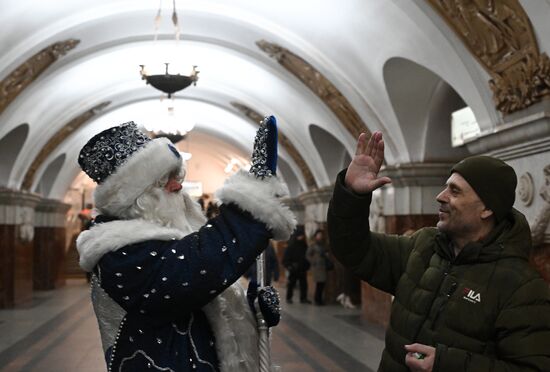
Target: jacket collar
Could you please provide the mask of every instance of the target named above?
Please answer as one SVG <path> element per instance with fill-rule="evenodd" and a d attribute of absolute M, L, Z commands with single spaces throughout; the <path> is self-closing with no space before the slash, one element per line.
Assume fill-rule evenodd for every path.
<path fill-rule="evenodd" d="M 514 209 L 508 218 L 499 223 L 485 239 L 477 242 L 471 242 L 465 245 L 459 254 L 455 257 L 454 250 L 448 237 L 443 233 L 439 232 L 436 236 L 435 250 L 439 255 L 455 264 L 467 264 L 477 262 L 491 262 L 506 257 L 514 257 L 527 259 L 528 254 L 528 250 L 531 245 L 530 229 L 524 215 Z"/>

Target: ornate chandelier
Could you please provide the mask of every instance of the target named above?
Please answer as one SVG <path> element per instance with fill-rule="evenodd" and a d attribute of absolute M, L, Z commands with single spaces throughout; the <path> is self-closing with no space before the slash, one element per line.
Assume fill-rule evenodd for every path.
<path fill-rule="evenodd" d="M 176 110 L 176 102 L 172 99 L 161 99 L 160 105 L 150 110 L 149 115 L 143 118 L 142 122 L 145 130 L 150 133 L 154 137 L 164 137 L 169 138 L 174 144 L 184 139 L 187 133 L 193 129 L 195 125 L 195 121 L 193 116 L 189 114 L 188 110 L 183 110 L 179 106 Z"/>
<path fill-rule="evenodd" d="M 167 94 L 170 99 L 173 94 L 186 88 L 191 84 L 196 85 L 198 78 L 199 71 L 196 65 L 193 66 L 191 73 L 187 76 L 179 73 L 175 74 L 172 74 L 168 71 L 170 63 L 165 61 L 165 69 L 163 74 L 149 74 L 146 64 L 140 64 L 140 71 L 141 79 L 146 81 L 146 83 Z M 175 29 L 175 38 L 176 44 L 179 44 L 180 34 L 180 27 L 177 13 L 175 0 L 173 0 L 173 10 L 171 19 Z M 159 3 L 159 8 L 155 20 L 155 32 L 154 41 L 156 42 L 158 38 L 158 32 L 161 20 L 161 3 Z"/>
<path fill-rule="evenodd" d="M 145 65 L 140 65 L 141 69 L 140 72 L 142 79 L 155 88 L 167 94 L 170 99 L 174 93 L 184 89 L 193 83 L 195 86 L 198 79 L 198 74 L 199 72 L 194 65 L 190 75 L 188 76 L 177 74 L 170 74 L 168 71 L 169 63 L 165 63 L 165 74 L 148 75 L 145 70 Z"/>

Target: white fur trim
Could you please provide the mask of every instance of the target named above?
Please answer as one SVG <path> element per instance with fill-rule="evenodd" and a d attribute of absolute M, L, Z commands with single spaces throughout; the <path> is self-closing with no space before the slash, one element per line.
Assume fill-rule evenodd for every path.
<path fill-rule="evenodd" d="M 187 235 L 181 231 L 176 229 L 164 227 L 154 223 L 143 220 L 121 220 L 96 225 L 89 230 L 83 231 L 77 238 L 77 247 L 80 257 L 80 266 L 86 271 L 91 272 L 103 255 L 109 252 L 117 250 L 127 245 L 152 240 L 163 240 L 180 239 Z"/>
<path fill-rule="evenodd" d="M 263 179 L 258 179 L 251 173 L 241 170 L 229 178 L 228 178 L 221 189 L 216 193 L 216 197 L 223 203 L 234 203 L 242 209 L 249 212 L 258 220 L 265 223 L 272 232 L 275 240 L 288 240 L 296 225 L 296 220 L 294 215 L 287 206 L 284 206 L 278 198 L 288 195 L 288 189 L 285 184 L 275 177 L 271 177 Z"/>
<path fill-rule="evenodd" d="M 216 348 L 220 363 L 221 372 L 257 372 L 259 369 L 259 339 L 256 322 L 248 304 L 244 289 L 237 281 L 208 304 L 202 308 L 208 319 L 216 341 Z"/>
<path fill-rule="evenodd" d="M 96 207 L 102 211 L 102 213 L 114 216 L 119 216 L 121 212 L 131 205 L 144 191 L 147 187 L 153 184 L 171 171 L 179 171 L 182 167 L 182 158 L 176 156 L 169 146 L 173 146 L 172 142 L 165 138 L 159 138 L 150 141 L 142 148 L 131 155 L 126 162 L 120 165 L 117 170 L 106 179 L 103 183 L 98 185 L 95 191 L 94 196 Z"/>

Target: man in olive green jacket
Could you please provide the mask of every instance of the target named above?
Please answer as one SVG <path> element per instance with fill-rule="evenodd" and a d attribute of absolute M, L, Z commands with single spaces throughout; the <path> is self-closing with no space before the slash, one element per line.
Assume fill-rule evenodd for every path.
<path fill-rule="evenodd" d="M 368 141 L 364 133 L 359 138 L 356 154 L 347 169 L 339 174 L 328 212 L 329 233 L 334 256 L 344 265 L 373 286 L 395 296 L 379 371 L 550 371 L 550 294 L 548 284 L 529 266 L 527 257 L 531 244 L 530 229 L 524 216 L 513 208 L 517 179 L 513 169 L 500 160 L 485 156 L 470 157 L 454 166 L 444 189 L 436 198 L 440 205 L 438 228 L 424 228 L 409 237 L 379 234 L 369 231 L 368 217 L 372 191 L 392 181 L 387 177 L 378 177 L 383 158 L 384 144 L 381 132 L 375 132 Z"/>

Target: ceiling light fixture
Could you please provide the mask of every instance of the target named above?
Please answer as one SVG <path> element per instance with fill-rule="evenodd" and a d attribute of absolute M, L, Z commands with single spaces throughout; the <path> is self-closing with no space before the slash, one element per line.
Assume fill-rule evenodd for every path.
<path fill-rule="evenodd" d="M 174 99 L 162 99 L 159 108 L 151 111 L 143 120 L 143 125 L 146 130 L 151 133 L 153 137 L 168 137 L 174 144 L 184 139 L 187 133 L 193 129 L 195 125 L 195 121 L 192 115 L 188 111 L 190 110 L 180 110 L 181 106 L 176 110 Z"/>
<path fill-rule="evenodd" d="M 195 64 L 192 68 L 191 73 L 187 76 L 180 73 L 172 74 L 168 71 L 170 63 L 165 61 L 164 73 L 156 74 L 149 74 L 148 67 L 144 64 L 139 65 L 141 69 L 140 70 L 141 79 L 146 81 L 146 83 L 167 94 L 170 99 L 173 94 L 186 88 L 192 84 L 197 85 L 199 71 Z M 179 46 L 180 32 L 180 27 L 177 13 L 175 0 L 173 0 L 173 10 L 171 19 L 175 29 L 175 36 L 176 46 Z M 156 42 L 158 38 L 158 32 L 160 25 L 162 4 L 161 0 L 159 2 L 159 8 L 155 20 L 155 30 L 154 41 Z"/>

